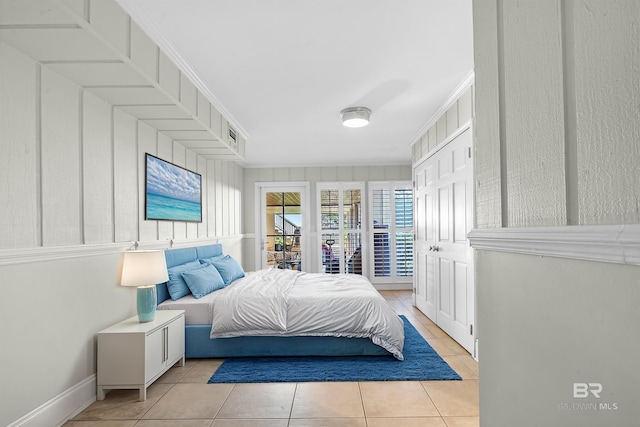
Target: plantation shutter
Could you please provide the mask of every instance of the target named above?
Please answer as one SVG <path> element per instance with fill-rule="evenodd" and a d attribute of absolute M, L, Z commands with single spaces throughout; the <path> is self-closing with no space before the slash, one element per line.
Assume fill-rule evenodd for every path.
<path fill-rule="evenodd" d="M 396 264 L 396 276 L 401 277 L 413 277 L 413 271 L 413 192 L 411 187 L 407 188 L 394 188 L 395 200 L 395 234 Z"/>
<path fill-rule="evenodd" d="M 413 191 L 410 182 L 370 182 L 370 199 L 371 221 L 370 227 L 371 235 L 371 260 L 373 267 L 371 281 L 381 283 L 410 282 L 413 275 Z"/>

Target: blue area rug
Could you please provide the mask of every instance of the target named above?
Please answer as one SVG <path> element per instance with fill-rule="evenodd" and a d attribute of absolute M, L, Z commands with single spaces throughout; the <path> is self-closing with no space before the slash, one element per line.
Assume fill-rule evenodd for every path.
<path fill-rule="evenodd" d="M 230 358 L 225 360 L 212 376 L 207 383 L 258 383 L 281 382 L 314 382 L 403 381 L 426 380 L 461 380 L 460 376 L 437 354 L 404 316 L 400 316 L 404 322 L 405 340 L 403 352 L 405 360 L 400 361 L 391 356 L 307 357 Z"/>

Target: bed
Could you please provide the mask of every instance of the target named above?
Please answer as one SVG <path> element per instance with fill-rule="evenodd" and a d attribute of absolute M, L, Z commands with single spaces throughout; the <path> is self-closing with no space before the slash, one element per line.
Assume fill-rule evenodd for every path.
<path fill-rule="evenodd" d="M 165 254 L 170 279 L 169 283 L 157 284 L 158 310 L 177 309 L 185 310 L 185 353 L 187 358 L 212 358 L 278 356 L 311 356 L 392 355 L 401 361 L 404 340 L 403 323 L 390 306 L 365 277 L 358 275 L 315 274 L 283 269 L 268 269 L 227 276 L 229 272 L 220 267 L 218 260 L 231 258 L 224 255 L 220 244 L 167 250 Z M 176 293 L 175 284 L 172 280 L 178 274 L 189 281 L 204 273 L 205 268 L 198 268 L 198 263 L 210 267 L 206 262 L 214 263 L 226 283 L 229 278 L 229 283 L 209 293 L 200 292 L 197 287 L 191 292 L 187 290 Z"/>

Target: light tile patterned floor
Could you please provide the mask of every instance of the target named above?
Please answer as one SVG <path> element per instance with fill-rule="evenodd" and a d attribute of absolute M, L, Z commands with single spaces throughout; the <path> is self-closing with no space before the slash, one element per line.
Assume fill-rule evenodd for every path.
<path fill-rule="evenodd" d="M 174 367 L 154 383 L 148 390 L 146 402 L 138 402 L 138 390 L 114 390 L 108 393 L 105 400 L 96 402 L 63 426 L 70 427 L 303 427 L 478 427 L 478 364 L 467 352 L 411 304 L 411 291 L 382 291 L 381 293 L 399 314 L 405 315 L 431 345 L 462 377 L 463 381 L 352 382 L 336 383 L 206 384 L 222 360 L 188 360 L 185 367 Z"/>

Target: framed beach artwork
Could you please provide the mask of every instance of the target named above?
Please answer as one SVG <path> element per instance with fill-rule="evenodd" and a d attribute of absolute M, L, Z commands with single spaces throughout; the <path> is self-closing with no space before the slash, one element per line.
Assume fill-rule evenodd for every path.
<path fill-rule="evenodd" d="M 202 180 L 201 175 L 147 153 L 146 154 L 145 191 L 145 220 L 185 221 L 190 222 L 202 222 Z"/>

